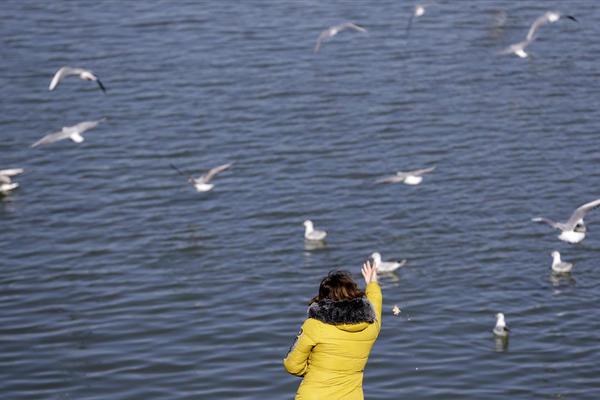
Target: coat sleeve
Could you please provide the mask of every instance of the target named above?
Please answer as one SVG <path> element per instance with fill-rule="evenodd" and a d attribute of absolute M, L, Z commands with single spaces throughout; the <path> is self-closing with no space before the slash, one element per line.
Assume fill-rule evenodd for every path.
<path fill-rule="evenodd" d="M 308 360 L 311 350 L 317 343 L 309 336 L 310 330 L 310 319 L 305 321 L 302 327 L 284 360 L 284 365 L 287 371 L 291 374 L 301 377 L 306 374 L 308 367 Z"/>
<path fill-rule="evenodd" d="M 382 294 L 380 286 L 377 282 L 370 282 L 366 287 L 366 295 L 368 299 L 372 304 L 375 310 L 377 318 L 377 324 L 381 327 L 382 309 Z"/>

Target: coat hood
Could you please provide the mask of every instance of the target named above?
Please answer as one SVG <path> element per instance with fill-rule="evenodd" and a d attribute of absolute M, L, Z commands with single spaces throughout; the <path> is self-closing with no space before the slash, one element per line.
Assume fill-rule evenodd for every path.
<path fill-rule="evenodd" d="M 357 298 L 350 300 L 336 301 L 327 299 L 311 304 L 308 309 L 308 317 L 318 320 L 327 324 L 335 325 L 338 328 L 347 331 L 361 331 L 376 320 L 376 314 L 373 306 L 369 300 L 365 298 Z"/>

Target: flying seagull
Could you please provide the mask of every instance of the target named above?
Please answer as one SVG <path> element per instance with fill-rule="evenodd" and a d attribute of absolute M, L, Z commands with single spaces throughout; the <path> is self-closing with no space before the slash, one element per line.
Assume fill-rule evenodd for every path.
<path fill-rule="evenodd" d="M 317 40 L 314 52 L 317 53 L 319 50 L 323 41 L 338 34 L 340 32 L 344 30 L 351 29 L 356 30 L 362 32 L 367 32 L 367 30 L 353 23 L 344 23 L 339 25 L 333 26 L 322 32 L 319 36 Z"/>
<path fill-rule="evenodd" d="M 496 316 L 496 324 L 493 330 L 494 335 L 500 337 L 507 337 L 510 331 L 506 325 L 503 313 L 497 313 Z"/>
<path fill-rule="evenodd" d="M 573 264 L 565 262 L 564 263 L 561 259 L 560 253 L 558 251 L 554 251 L 550 254 L 553 258 L 553 262 L 551 267 L 553 272 L 558 273 L 567 273 L 571 271 L 573 267 Z"/>
<path fill-rule="evenodd" d="M 233 162 L 230 162 L 211 169 L 204 174 L 199 178 L 195 178 L 183 172 L 177 167 L 173 164 L 170 164 L 172 168 L 173 168 L 177 171 L 182 175 L 188 177 L 188 182 L 193 184 L 198 192 L 206 192 L 211 190 L 214 186 L 214 184 L 207 183 L 219 173 L 227 169 L 233 165 Z"/>
<path fill-rule="evenodd" d="M 374 266 L 376 266 L 378 272 L 391 272 L 403 266 L 407 262 L 406 258 L 399 262 L 393 261 L 382 261 L 381 254 L 377 252 L 371 253 L 371 257 L 374 261 Z"/>
<path fill-rule="evenodd" d="M 535 33 L 539 26 L 548 23 L 552 23 L 558 21 L 563 16 L 576 22 L 578 22 L 573 16 L 565 15 L 558 11 L 548 11 L 534 21 L 529 30 L 525 40 L 511 45 L 505 49 L 495 53 L 498 55 L 504 55 L 513 53 L 522 58 L 528 57 L 528 53 L 524 50 L 528 46 L 536 39 Z"/>
<path fill-rule="evenodd" d="M 419 4 L 415 5 L 413 12 L 410 17 L 408 23 L 406 30 L 406 38 L 408 39 L 409 34 L 411 29 L 414 18 L 416 18 L 422 16 L 425 12 L 427 7 L 437 4 L 434 2 L 431 2 L 427 3 Z"/>
<path fill-rule="evenodd" d="M 571 243 L 576 243 L 580 242 L 585 238 L 586 228 L 583 219 L 588 213 L 599 206 L 600 206 L 600 198 L 591 202 L 585 204 L 577 208 L 572 214 L 568 221 L 563 223 L 540 217 L 532 218 L 532 221 L 537 222 L 544 222 L 556 229 L 560 230 L 561 234 L 557 237 L 561 240 Z"/>
<path fill-rule="evenodd" d="M 305 231 L 304 236 L 306 240 L 317 241 L 319 241 L 324 240 L 327 235 L 326 231 L 315 230 L 313 224 L 312 220 L 307 220 L 303 222 L 305 229 Z"/>
<path fill-rule="evenodd" d="M 55 142 L 64 139 L 68 138 L 77 143 L 84 141 L 84 137 L 80 135 L 86 131 L 97 126 L 100 123 L 106 120 L 106 118 L 102 118 L 101 120 L 92 121 L 88 121 L 82 122 L 73 126 L 67 127 L 63 127 L 61 131 L 51 134 L 45 136 L 30 146 L 35 147 L 39 145 L 44 144 Z"/>
<path fill-rule="evenodd" d="M 402 171 L 397 172 L 395 175 L 377 180 L 375 183 L 393 183 L 402 182 L 409 185 L 417 185 L 422 182 L 424 175 L 433 171 L 437 168 L 435 166 L 425 169 L 421 169 L 404 172 Z"/>
<path fill-rule="evenodd" d="M 92 71 L 84 69 L 65 66 L 59 69 L 55 74 L 49 86 L 50 91 L 54 90 L 61 80 L 65 77 L 71 75 L 76 75 L 80 78 L 89 81 L 96 81 L 103 92 L 107 92 L 105 88 L 99 79 Z"/>
<path fill-rule="evenodd" d="M 23 169 L 19 168 L 14 168 L 12 169 L 8 169 L 0 170 L 0 195 L 3 195 L 17 188 L 20 185 L 16 182 L 12 182 L 11 177 L 23 173 Z"/>

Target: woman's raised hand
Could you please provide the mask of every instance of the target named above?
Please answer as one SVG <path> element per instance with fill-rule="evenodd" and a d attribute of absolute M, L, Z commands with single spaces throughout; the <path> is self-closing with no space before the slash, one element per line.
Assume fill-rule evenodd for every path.
<path fill-rule="evenodd" d="M 361 271 L 362 274 L 365 280 L 365 283 L 368 284 L 371 282 L 377 282 L 377 269 L 374 263 L 372 267 L 369 260 L 367 260 L 363 265 Z"/>

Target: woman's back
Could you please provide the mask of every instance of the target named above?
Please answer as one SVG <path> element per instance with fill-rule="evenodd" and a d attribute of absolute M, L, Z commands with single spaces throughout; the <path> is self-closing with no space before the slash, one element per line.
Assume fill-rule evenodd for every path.
<path fill-rule="evenodd" d="M 284 360 L 284 364 L 288 372 L 304 378 L 297 392 L 296 399 L 363 399 L 362 387 L 363 371 L 371 349 L 379 333 L 381 325 L 381 312 L 382 296 L 378 282 L 374 281 L 368 284 L 366 290 L 366 298 L 358 298 L 350 300 L 335 301 L 328 299 L 312 303 L 308 311 L 308 318 L 304 323 L 296 342 Z"/>

